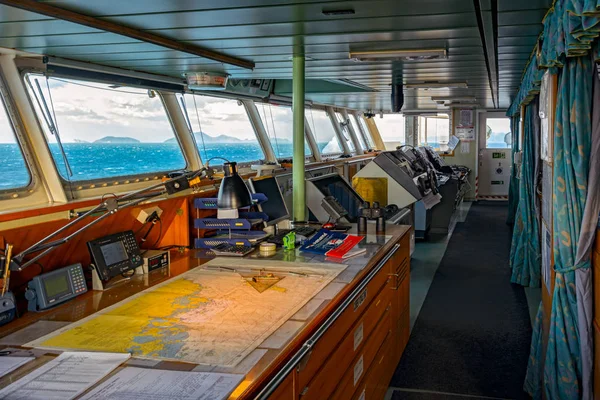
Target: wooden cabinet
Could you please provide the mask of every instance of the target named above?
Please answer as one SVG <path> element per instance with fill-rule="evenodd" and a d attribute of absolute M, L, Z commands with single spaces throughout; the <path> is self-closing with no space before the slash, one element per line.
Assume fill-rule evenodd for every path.
<path fill-rule="evenodd" d="M 594 353 L 594 373 L 593 377 L 594 393 L 594 398 L 600 400 L 600 229 L 597 231 L 594 246 L 592 253 L 593 275 L 594 312 L 593 327 Z"/>
<path fill-rule="evenodd" d="M 410 231 L 407 231 L 398 242 L 399 246 L 380 268 L 361 289 L 348 297 L 349 301 L 342 301 L 334 322 L 313 342 L 309 339 L 310 349 L 294 368 L 295 375 L 282 383 L 270 398 L 278 400 L 291 398 L 303 400 L 318 399 L 383 399 L 392 376 L 408 341 L 409 333 L 410 255 Z"/>
<path fill-rule="evenodd" d="M 293 400 L 297 397 L 294 384 L 294 371 L 288 375 L 269 398 L 273 400 Z"/>

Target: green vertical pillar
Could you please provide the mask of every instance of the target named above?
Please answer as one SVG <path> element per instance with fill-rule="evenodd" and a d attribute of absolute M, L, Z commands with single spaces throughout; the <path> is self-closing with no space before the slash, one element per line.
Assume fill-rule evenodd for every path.
<path fill-rule="evenodd" d="M 293 117 L 293 215 L 294 221 L 306 221 L 305 161 L 305 150 L 304 146 L 305 136 L 305 59 L 304 54 L 293 56 L 293 97 L 292 101 Z"/>

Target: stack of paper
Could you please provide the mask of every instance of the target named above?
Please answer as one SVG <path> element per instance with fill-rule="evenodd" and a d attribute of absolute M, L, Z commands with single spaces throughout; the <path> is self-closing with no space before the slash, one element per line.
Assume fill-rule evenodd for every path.
<path fill-rule="evenodd" d="M 0 391 L 0 398 L 9 400 L 13 399 L 44 400 L 62 400 L 73 399 L 78 396 L 98 382 L 131 356 L 127 354 L 82 352 L 65 352 L 53 360 L 45 364 L 19 380 Z"/>
<path fill-rule="evenodd" d="M 243 375 L 199 372 L 169 371 L 128 367 L 120 371 L 83 397 L 82 400 L 126 400 L 137 399 L 170 400 L 174 399 L 183 400 L 220 400 L 228 398 L 231 393 L 243 379 Z"/>

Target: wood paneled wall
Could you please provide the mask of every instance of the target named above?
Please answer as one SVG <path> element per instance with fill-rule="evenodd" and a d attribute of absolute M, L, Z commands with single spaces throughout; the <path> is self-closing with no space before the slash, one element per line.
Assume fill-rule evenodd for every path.
<path fill-rule="evenodd" d="M 124 209 L 112 216 L 106 218 L 39 260 L 45 272 L 79 262 L 85 266 L 90 264 L 90 257 L 86 243 L 90 240 L 110 234 L 128 230 L 132 230 L 137 233 L 136 238 L 141 239 L 149 228 L 149 224 L 142 228 L 142 224 L 136 218 L 141 210 L 156 205 L 163 210 L 161 217 L 162 227 L 162 232 L 159 223 L 155 225 L 142 248 L 151 248 L 156 242 L 156 247 L 175 245 L 190 246 L 190 204 L 192 200 L 185 197 L 178 197 L 150 204 Z M 14 244 L 14 254 L 17 254 L 67 224 L 68 220 L 58 220 L 25 227 L 7 230 L 0 232 L 0 241 Z M 17 296 L 25 290 L 24 285 L 32 278 L 41 272 L 41 266 L 34 264 L 23 271 L 11 274 L 10 286 Z M 61 238 L 75 231 L 96 217 L 89 217 L 56 238 Z"/>

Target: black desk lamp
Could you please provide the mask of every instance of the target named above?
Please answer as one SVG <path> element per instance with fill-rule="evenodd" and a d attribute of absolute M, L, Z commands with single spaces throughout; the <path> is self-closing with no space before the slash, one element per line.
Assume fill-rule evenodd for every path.
<path fill-rule="evenodd" d="M 236 162 L 227 162 L 223 164 L 224 176 L 221 182 L 218 194 L 217 202 L 218 210 L 218 218 L 239 218 L 238 209 L 251 206 L 253 204 L 251 195 L 241 176 L 237 172 Z"/>

